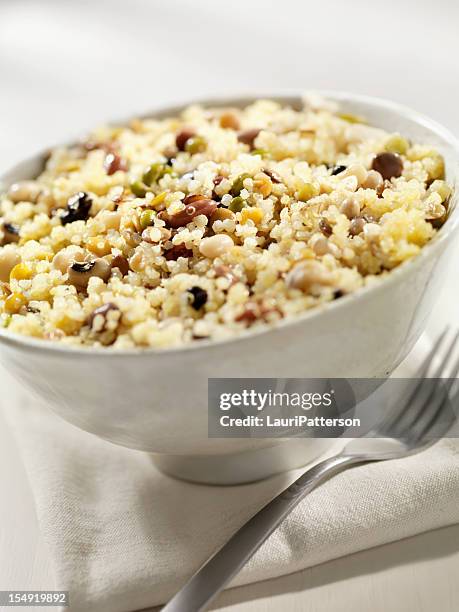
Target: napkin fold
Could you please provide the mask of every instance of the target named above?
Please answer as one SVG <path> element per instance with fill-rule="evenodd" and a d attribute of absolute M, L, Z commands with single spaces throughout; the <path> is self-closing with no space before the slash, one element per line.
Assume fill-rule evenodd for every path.
<path fill-rule="evenodd" d="M 163 603 L 175 593 L 192 573 L 242 524 L 270 499 L 297 478 L 302 470 L 297 470 L 253 484 L 229 487 L 204 486 L 177 481 L 159 473 L 146 454 L 115 446 L 67 424 L 18 389 L 4 406 L 7 418 L 16 437 L 34 495 L 39 523 L 53 560 L 57 588 L 70 591 L 71 611 L 122 612 L 141 609 Z M 235 586 L 280 576 L 342 556 L 429 530 L 459 522 L 459 440 L 446 439 L 424 452 L 405 459 L 365 465 L 344 472 L 325 483 L 305 498 L 280 527 L 266 542 L 231 584 Z M 421 343 L 399 372 L 403 377 L 410 374 L 425 346 Z"/>

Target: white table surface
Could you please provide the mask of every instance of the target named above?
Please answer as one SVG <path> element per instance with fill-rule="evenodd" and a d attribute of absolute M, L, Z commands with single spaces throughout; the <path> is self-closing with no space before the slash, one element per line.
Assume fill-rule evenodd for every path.
<path fill-rule="evenodd" d="M 108 118 L 143 112 L 160 103 L 235 91 L 281 88 L 310 88 L 343 89 L 391 98 L 427 113 L 459 133 L 457 82 L 459 4 L 446 0 L 386 0 L 377 4 L 362 0 L 307 2 L 300 0 L 192 0 L 124 0 L 82 0 L 70 2 L 59 0 L 3 0 L 0 4 L 0 171 L 47 145 L 67 139 Z M 229 611 L 266 612 L 283 609 L 306 612 L 457 612 L 459 605 L 459 525 L 353 555 L 293 575 L 229 591 L 218 600 L 216 608 Z M 52 589 L 53 570 L 37 525 L 32 498 L 19 455 L 0 412 L 0 589 Z M 447 284 L 430 319 L 429 331 L 434 334 L 446 321 L 457 322 L 458 282 Z M 1 389 L 2 401 L 7 401 L 8 389 Z"/>

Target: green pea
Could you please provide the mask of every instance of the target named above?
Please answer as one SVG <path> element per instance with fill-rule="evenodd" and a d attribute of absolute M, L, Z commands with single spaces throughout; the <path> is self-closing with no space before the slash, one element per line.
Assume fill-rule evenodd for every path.
<path fill-rule="evenodd" d="M 255 149 L 250 152 L 251 155 L 258 155 L 262 157 L 264 157 L 268 156 L 268 151 L 265 149 L 258 148 L 260 149 Z"/>
<path fill-rule="evenodd" d="M 147 190 L 146 186 L 140 180 L 136 180 L 130 184 L 130 188 L 133 194 L 140 198 L 145 197 Z"/>
<path fill-rule="evenodd" d="M 192 155 L 205 151 L 207 147 L 207 141 L 203 137 L 199 136 L 195 136 L 188 139 L 185 146 L 185 150 Z"/>
<path fill-rule="evenodd" d="M 234 182 L 232 186 L 230 191 L 231 195 L 235 196 L 235 197 L 240 195 L 240 193 L 244 187 L 243 183 L 246 178 L 250 178 L 250 174 L 244 173 L 239 176 Z"/>
<path fill-rule="evenodd" d="M 140 216 L 140 224 L 142 228 L 143 229 L 144 229 L 153 224 L 155 219 L 156 213 L 154 210 L 148 209 L 142 212 Z"/>
<path fill-rule="evenodd" d="M 235 197 L 234 197 L 228 207 L 230 211 L 235 212 L 233 213 L 239 212 L 244 208 L 246 207 L 246 204 L 243 198 L 239 196 Z"/>
<path fill-rule="evenodd" d="M 142 177 L 143 182 L 148 185 L 152 185 L 153 183 L 157 182 L 167 174 L 171 175 L 175 174 L 172 168 L 166 164 L 160 163 L 153 163 L 144 173 Z"/>
<path fill-rule="evenodd" d="M 164 172 L 164 164 L 157 163 L 151 164 L 149 168 L 143 173 L 142 178 L 143 182 L 147 185 L 151 185 L 157 181 L 163 176 Z"/>

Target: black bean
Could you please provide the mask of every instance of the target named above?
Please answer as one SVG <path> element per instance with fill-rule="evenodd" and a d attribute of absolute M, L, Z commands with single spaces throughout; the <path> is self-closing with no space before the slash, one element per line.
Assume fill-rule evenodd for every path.
<path fill-rule="evenodd" d="M 64 226 L 65 224 L 80 220 L 87 221 L 92 204 L 92 200 L 86 192 L 78 192 L 68 199 L 66 210 L 61 215 L 61 222 Z"/>
<path fill-rule="evenodd" d="M 207 301 L 208 297 L 207 291 L 198 286 L 194 286 L 187 291 L 192 295 L 192 298 L 190 304 L 195 310 L 199 310 L 203 306 L 204 306 Z"/>

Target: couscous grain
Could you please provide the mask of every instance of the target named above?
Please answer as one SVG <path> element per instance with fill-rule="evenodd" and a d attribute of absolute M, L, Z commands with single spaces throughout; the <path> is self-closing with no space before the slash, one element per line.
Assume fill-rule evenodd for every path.
<path fill-rule="evenodd" d="M 444 161 L 436 149 L 366 124 L 362 118 L 341 114 L 327 105 L 307 105 L 299 111 L 269 100 L 259 100 L 243 109 L 189 107 L 177 118 L 136 120 L 124 127 L 100 127 L 83 143 L 53 150 L 40 177 L 13 185 L 0 198 L 0 324 L 12 331 L 68 345 L 165 348 L 184 345 L 205 338 L 218 340 L 244 333 L 248 328 L 271 325 L 363 287 L 419 253 L 445 220 L 450 189 L 444 179 Z"/>

